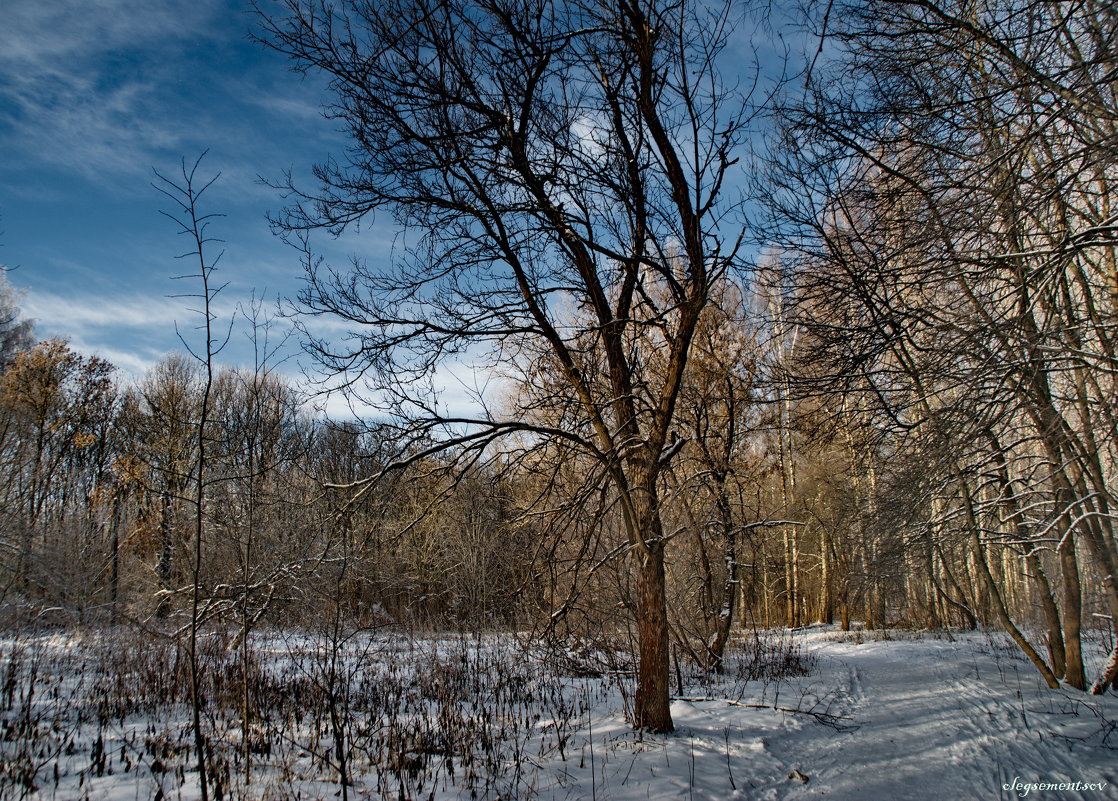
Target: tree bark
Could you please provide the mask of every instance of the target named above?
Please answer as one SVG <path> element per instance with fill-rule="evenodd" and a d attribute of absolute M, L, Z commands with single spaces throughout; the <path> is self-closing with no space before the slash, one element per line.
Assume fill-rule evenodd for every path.
<path fill-rule="evenodd" d="M 834 605 L 831 574 L 831 543 L 830 536 L 827 526 L 823 525 L 820 530 L 821 582 L 820 593 L 819 622 L 826 624 L 833 624 L 834 614 Z"/>
<path fill-rule="evenodd" d="M 1076 689 L 1086 690 L 1086 682 L 1081 646 L 1082 592 L 1073 536 L 1069 530 L 1064 536 L 1058 550 L 1064 582 L 1064 612 L 1065 682 Z"/>
<path fill-rule="evenodd" d="M 972 527 L 968 534 L 979 571 L 988 590 L 996 614 L 1004 629 L 1018 645 L 1038 670 L 1050 688 L 1057 689 L 1061 685 L 1047 664 L 1015 624 L 1009 614 L 996 583 L 988 567 L 976 529 Z"/>
<path fill-rule="evenodd" d="M 725 648 L 729 640 L 737 599 L 739 580 L 738 576 L 737 533 L 733 523 L 732 510 L 726 496 L 725 475 L 719 475 L 717 483 L 718 492 L 717 503 L 721 525 L 725 539 L 725 560 L 726 578 L 723 588 L 721 602 L 717 615 L 714 634 L 707 649 L 711 667 L 718 673 L 722 673 Z"/>
<path fill-rule="evenodd" d="M 1032 578 L 1046 620 L 1048 650 L 1053 672 L 1059 678 L 1066 676 L 1066 655 L 1063 632 L 1058 608 L 1052 593 L 1050 585 L 1038 554 L 1034 551 L 1027 556 Z"/>
<path fill-rule="evenodd" d="M 635 725 L 655 733 L 669 733 L 675 729 L 670 710 L 669 679 L 669 635 L 666 600 L 666 582 L 663 547 L 659 542 L 653 542 L 637 555 L 637 607 L 639 639 L 639 659 L 634 711 Z"/>
<path fill-rule="evenodd" d="M 160 504 L 160 520 L 159 527 L 160 549 L 159 557 L 156 569 L 161 594 L 156 609 L 156 617 L 161 619 L 166 617 L 170 611 L 170 599 L 172 568 L 172 564 L 174 552 L 174 504 L 170 490 L 165 490 L 161 493 Z"/>
<path fill-rule="evenodd" d="M 1097 695 L 1103 694 L 1109 686 L 1114 686 L 1118 690 L 1118 644 L 1112 650 L 1098 677 L 1092 686 L 1091 693 Z"/>

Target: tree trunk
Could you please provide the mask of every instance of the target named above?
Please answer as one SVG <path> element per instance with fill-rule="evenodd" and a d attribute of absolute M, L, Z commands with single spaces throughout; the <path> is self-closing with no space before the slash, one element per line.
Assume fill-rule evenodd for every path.
<path fill-rule="evenodd" d="M 1082 690 L 1086 690 L 1086 681 L 1081 648 L 1082 593 L 1073 535 L 1069 532 L 1064 535 L 1058 551 L 1064 582 L 1064 637 L 1066 665 L 1065 670 L 1065 680 L 1069 686 Z"/>
<path fill-rule="evenodd" d="M 956 596 L 953 604 L 962 614 L 962 627 L 966 630 L 975 630 L 977 626 L 977 619 L 974 612 L 969 604 L 967 596 L 951 570 L 946 554 L 941 551 L 940 560 L 944 574 Z"/>
<path fill-rule="evenodd" d="M 1049 582 L 1045 573 L 1038 554 L 1034 550 L 1028 557 L 1031 575 L 1046 621 L 1048 650 L 1053 671 L 1057 678 L 1063 678 L 1066 674 L 1066 659 L 1063 632 L 1058 609 L 1053 596 Z"/>
<path fill-rule="evenodd" d="M 1027 656 L 1041 674 L 1049 687 L 1053 689 L 1059 688 L 1059 682 L 1051 670 L 1014 623 L 1006 608 L 995 581 L 988 568 L 977 531 L 973 526 L 968 533 L 977 564 L 994 606 L 994 610 L 1004 629 Z"/>
<path fill-rule="evenodd" d="M 765 625 L 769 626 L 773 625 L 773 615 L 771 605 L 772 592 L 771 588 L 769 562 L 767 549 L 763 549 L 760 556 L 762 564 L 762 581 L 763 597 L 764 617 Z"/>
<path fill-rule="evenodd" d="M 942 627 L 941 617 L 939 613 L 939 599 L 935 590 L 934 580 L 935 574 L 934 554 L 932 540 L 930 535 L 921 542 L 920 563 L 920 573 L 922 577 L 920 595 L 924 601 L 924 628 L 931 630 L 936 630 Z"/>
<path fill-rule="evenodd" d="M 1098 677 L 1091 688 L 1091 694 L 1100 695 L 1104 693 L 1108 686 L 1113 686 L 1118 690 L 1118 644 L 1112 650 Z"/>
<path fill-rule="evenodd" d="M 737 533 L 733 525 L 732 512 L 725 494 L 724 478 L 720 483 L 718 505 L 719 512 L 726 542 L 725 560 L 726 578 L 723 588 L 721 602 L 715 626 L 715 631 L 708 648 L 709 664 L 716 672 L 721 673 L 723 669 L 724 652 L 731 632 L 739 584 L 737 545 Z"/>
<path fill-rule="evenodd" d="M 164 490 L 161 495 L 159 532 L 160 546 L 159 560 L 156 569 L 161 594 L 156 609 L 156 617 L 165 618 L 170 611 L 171 606 L 170 601 L 172 566 L 174 550 L 174 531 L 175 525 L 173 500 L 169 490 Z"/>
<path fill-rule="evenodd" d="M 1053 673 L 1051 669 L 1012 620 L 996 582 L 989 568 L 979 535 L 978 523 L 969 489 L 960 472 L 959 477 L 960 496 L 966 515 L 967 533 L 976 567 L 985 586 L 997 617 L 1003 628 L 1034 665 L 1041 674 L 1049 688 L 1056 689 L 1060 686 L 1059 681 Z"/>
<path fill-rule="evenodd" d="M 820 547 L 821 565 L 819 622 L 825 624 L 833 624 L 834 614 L 834 606 L 831 573 L 831 545 L 829 531 L 825 525 L 820 528 Z"/>
<path fill-rule="evenodd" d="M 110 519 L 111 535 L 110 601 L 111 617 L 111 623 L 114 627 L 118 622 L 118 607 L 120 564 L 120 502 L 118 498 L 113 502 L 111 521 Z"/>
<path fill-rule="evenodd" d="M 670 677 L 669 633 L 666 604 L 666 580 L 662 544 L 654 541 L 638 554 L 637 599 L 637 621 L 639 633 L 639 660 L 634 712 L 636 726 L 657 733 L 668 733 L 674 730 L 670 709 L 669 683 Z"/>
<path fill-rule="evenodd" d="M 1025 558 L 1029 567 L 1028 575 L 1032 583 L 1045 617 L 1047 632 L 1047 648 L 1052 669 L 1055 676 L 1062 679 L 1066 673 L 1066 655 L 1063 631 L 1058 608 L 1047 576 L 1037 550 L 1032 549 Z M 1034 538 L 1032 531 L 1022 521 L 1022 514 L 1011 482 L 1008 465 L 1002 445 L 992 430 L 988 429 L 986 434 L 990 441 L 1000 483 L 1001 503 L 1007 507 L 1014 530 L 1021 542 L 1031 542 Z"/>
<path fill-rule="evenodd" d="M 795 561 L 796 563 L 796 545 L 795 541 L 796 533 L 795 526 L 787 525 L 784 527 L 785 589 L 785 623 L 787 627 L 792 628 L 796 627 L 797 621 L 796 611 L 797 607 L 796 600 L 797 594 Z"/>

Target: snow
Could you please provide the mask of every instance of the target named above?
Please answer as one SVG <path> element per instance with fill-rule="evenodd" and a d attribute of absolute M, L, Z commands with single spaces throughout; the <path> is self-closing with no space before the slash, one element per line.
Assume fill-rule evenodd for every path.
<path fill-rule="evenodd" d="M 1105 746 L 1118 747 L 1118 735 L 1102 743 L 1107 732 L 1096 712 L 1118 721 L 1118 707 L 1111 698 L 1102 703 L 1071 691 L 1050 692 L 1028 662 L 1000 636 L 971 635 L 957 639 L 835 643 L 820 632 L 804 639 L 819 661 L 818 681 L 836 695 L 838 708 L 855 726 L 847 731 L 834 731 L 818 726 L 787 727 L 769 741 L 767 750 L 779 768 L 757 776 L 757 798 L 790 799 L 823 796 L 880 801 L 897 799 L 990 798 L 1007 795 L 1004 785 L 1020 781 L 1107 782 L 1109 793 L 1062 793 L 1061 798 L 1115 798 L 1115 753 Z M 778 770 L 793 765 L 811 778 L 798 787 L 782 782 Z"/>
<path fill-rule="evenodd" d="M 1091 697 L 1072 691 L 1049 691 L 1027 661 L 999 634 L 971 634 L 948 639 L 860 641 L 820 626 L 797 636 L 800 646 L 816 659 L 816 668 L 807 676 L 748 689 L 761 694 L 743 701 L 826 712 L 840 718 L 828 726 L 807 715 L 734 706 L 722 700 L 675 701 L 671 710 L 678 730 L 673 737 L 649 738 L 637 746 L 616 714 L 597 724 L 598 760 L 614 763 L 601 766 L 595 786 L 577 770 L 558 774 L 571 783 L 552 788 L 552 798 L 667 799 L 801 799 L 821 797 L 873 801 L 1028 797 L 1027 783 L 1106 783 L 1103 788 L 1059 791 L 1059 799 L 1118 799 L 1118 731 L 1118 699 Z M 808 779 L 788 778 L 795 771 Z"/>
<path fill-rule="evenodd" d="M 392 713 L 391 721 L 444 720 L 452 710 L 483 739 L 499 732 L 511 739 L 473 760 L 430 756 L 428 781 L 390 797 L 448 799 L 472 797 L 465 780 L 469 767 L 495 766 L 499 775 L 472 785 L 479 798 L 614 801 L 649 799 L 747 799 L 751 801 L 820 798 L 856 800 L 1029 798 L 1118 799 L 1118 698 L 1047 689 L 1033 668 L 1000 633 L 846 633 L 822 625 L 793 633 L 769 633 L 767 642 L 777 653 L 801 653 L 806 672 L 775 678 L 782 661 L 767 667 L 747 652 L 730 657 L 726 677 L 684 676 L 683 693 L 671 704 L 677 731 L 664 737 L 632 732 L 625 720 L 628 687 L 616 676 L 558 676 L 521 652 L 510 637 L 354 640 L 347 667 L 356 695 L 369 688 L 403 697 L 412 682 L 428 688 Z M 20 691 L 0 699 L 1 798 L 134 800 L 197 798 L 185 707 L 153 710 L 139 703 L 100 730 L 87 715 L 76 729 L 67 725 L 86 694 L 111 686 L 90 667 L 104 648 L 54 635 L 28 643 L 0 637 L 0 680 L 8 676 L 12 653 L 21 648 L 23 665 L 36 664 L 41 674 L 60 671 L 58 684 L 43 683 L 33 702 L 43 739 L 33 744 L 13 737 L 21 710 Z M 309 722 L 277 718 L 273 725 L 290 727 L 281 746 L 258 758 L 257 777 L 248 789 L 238 784 L 236 768 L 226 783 L 227 798 L 340 798 L 335 773 L 310 751 L 329 754 L 329 737 L 309 733 Z M 257 643 L 268 669 L 293 681 L 310 675 L 323 654 L 310 638 L 270 635 Z M 388 763 L 355 752 L 350 799 L 384 796 L 375 774 Z M 34 752 L 37 792 L 27 792 L 10 778 L 19 752 Z M 473 697 L 454 696 L 455 665 L 477 672 L 465 685 Z M 236 743 L 235 717 L 211 717 L 221 737 Z M 101 730 L 109 765 L 97 772 L 90 752 Z M 166 737 L 168 765 L 157 766 L 146 742 Z M 509 703 L 508 686 L 528 687 L 532 701 Z M 380 654 L 381 662 L 355 671 L 359 655 Z M 484 709 L 489 694 L 507 700 Z M 418 752 L 400 751 L 393 758 L 412 759 Z M 1104 659 L 1101 642 L 1092 657 Z"/>

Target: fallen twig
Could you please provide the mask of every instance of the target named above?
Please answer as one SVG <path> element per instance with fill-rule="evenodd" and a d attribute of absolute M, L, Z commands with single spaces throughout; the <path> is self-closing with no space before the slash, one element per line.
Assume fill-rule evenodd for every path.
<path fill-rule="evenodd" d="M 763 704 L 755 704 L 745 703 L 726 698 L 704 697 L 676 697 L 671 700 L 695 703 L 700 702 L 723 702 L 729 705 L 746 708 L 763 709 L 806 715 L 813 717 L 819 722 L 839 730 L 846 731 L 858 729 L 858 724 L 843 722 L 854 720 L 851 718 L 818 711 Z"/>

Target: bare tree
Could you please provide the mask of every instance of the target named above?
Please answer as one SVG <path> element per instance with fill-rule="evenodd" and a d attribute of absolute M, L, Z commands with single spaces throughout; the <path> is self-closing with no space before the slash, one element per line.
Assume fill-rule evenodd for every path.
<path fill-rule="evenodd" d="M 67 587 L 67 580 L 76 578 L 79 568 L 76 551 L 66 552 L 71 544 L 98 539 L 91 509 L 109 481 L 110 430 L 116 413 L 117 394 L 111 378 L 112 366 L 100 358 L 77 355 L 63 340 L 50 340 L 17 355 L 6 372 L 0 375 L 0 456 L 4 473 L 0 488 L 6 509 L 5 534 L 14 533 L 18 542 L 10 542 L 8 536 L 0 538 L 1 566 L 12 573 L 0 582 L 0 598 L 11 580 L 31 599 L 39 597 L 61 604 L 82 593 L 80 587 Z"/>
<path fill-rule="evenodd" d="M 760 509 L 747 510 L 743 498 L 760 480 L 756 472 L 762 461 L 753 454 L 760 424 L 758 395 L 758 345 L 755 334 L 745 316 L 747 311 L 740 287 L 728 285 L 714 297 L 696 332 L 687 384 L 680 398 L 679 423 L 688 441 L 671 465 L 672 508 L 679 508 L 691 531 L 695 554 L 682 565 L 691 575 L 701 618 L 700 649 L 690 649 L 701 664 L 720 671 L 740 603 L 742 541 L 770 524 L 750 518 L 760 514 Z M 684 628 L 677 615 L 677 628 Z"/>
<path fill-rule="evenodd" d="M 202 318 L 198 327 L 204 336 L 204 346 L 196 351 L 183 339 L 183 343 L 198 362 L 202 373 L 197 413 L 194 423 L 194 459 L 191 480 L 194 530 L 192 548 L 191 616 L 188 645 L 193 726 L 199 783 L 202 801 L 208 801 L 208 779 L 206 763 L 206 739 L 202 727 L 201 671 L 198 654 L 198 639 L 201 620 L 202 570 L 206 513 L 207 457 L 211 449 L 209 423 L 215 372 L 215 358 L 229 338 L 223 339 L 214 326 L 213 300 L 222 288 L 214 282 L 213 274 L 222 254 L 211 258 L 209 248 L 220 241 L 208 233 L 209 226 L 220 214 L 203 212 L 199 200 L 219 177 L 220 173 L 204 181 L 196 175 L 204 153 L 189 168 L 184 158 L 180 176 L 173 180 L 156 173 L 159 183 L 152 185 L 174 204 L 174 211 L 162 213 L 178 226 L 178 233 L 188 239 L 189 249 L 178 257 L 196 266 L 196 271 L 176 277 L 196 280 L 199 285 L 198 291 L 185 296 L 197 300 L 198 308 L 194 309 Z"/>
<path fill-rule="evenodd" d="M 728 186 L 750 112 L 745 98 L 722 79 L 721 56 L 733 23 L 730 5 L 629 0 L 559 4 L 545 0 L 398 0 L 336 4 L 314 0 L 285 0 L 282 13 L 260 11 L 264 36 L 272 47 L 291 56 L 297 70 L 325 72 L 334 95 L 328 114 L 341 121 L 353 142 L 345 157 L 317 167 L 321 191 L 302 194 L 281 223 L 289 233 L 324 228 L 337 231 L 389 210 L 404 228 L 403 243 L 391 259 L 357 260 L 346 270 L 330 270 L 308 257 L 308 283 L 301 299 L 307 313 L 339 316 L 353 327 L 352 338 L 340 344 L 316 340 L 311 345 L 326 367 L 412 423 L 408 430 L 441 443 L 481 447 L 509 434 L 578 450 L 590 456 L 616 492 L 635 569 L 640 661 L 634 723 L 658 732 L 673 729 L 668 702 L 668 632 L 659 480 L 671 454 L 673 420 L 697 323 L 715 288 L 737 260 L 742 227 Z M 529 382 L 543 369 L 557 377 L 546 403 L 559 411 L 553 424 L 534 423 L 528 408 L 455 415 L 441 406 L 434 388 L 439 367 L 464 354 Z M 645 370 L 650 346 L 663 353 L 664 370 Z"/>
<path fill-rule="evenodd" d="M 30 349 L 35 343 L 33 331 L 34 326 L 33 321 L 23 317 L 22 312 L 18 305 L 19 295 L 8 281 L 6 275 L 0 272 L 0 366 L 7 367 L 17 355 Z M 6 272 L 8 268 L 0 268 Z"/>

